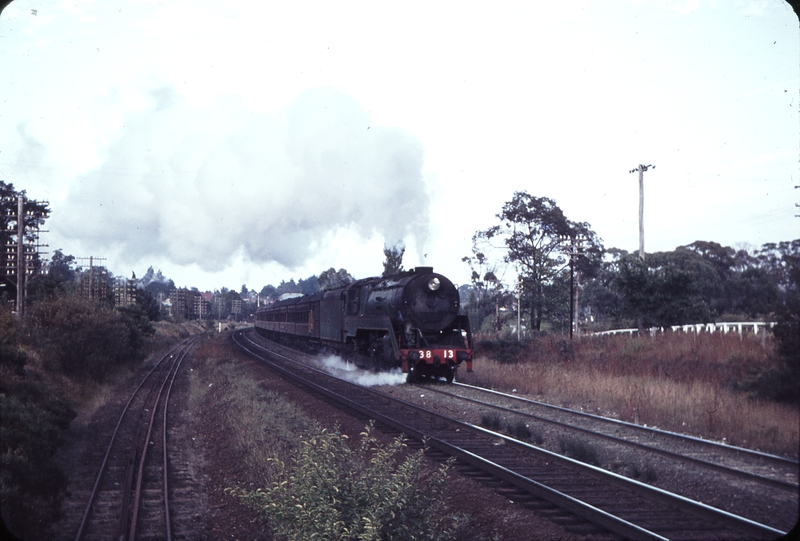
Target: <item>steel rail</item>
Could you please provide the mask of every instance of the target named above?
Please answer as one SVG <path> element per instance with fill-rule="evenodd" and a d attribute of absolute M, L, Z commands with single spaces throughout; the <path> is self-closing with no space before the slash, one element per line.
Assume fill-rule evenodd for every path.
<path fill-rule="evenodd" d="M 153 405 L 151 409 L 146 433 L 142 445 L 142 450 L 138 466 L 137 477 L 133 501 L 131 505 L 133 512 L 129 528 L 129 532 L 128 539 L 133 540 L 135 537 L 138 520 L 145 466 L 149 448 L 149 443 L 157 412 L 159 403 L 166 387 L 169 382 L 174 380 L 174 376 L 177 372 L 183 359 L 187 354 L 191 344 L 189 344 L 182 351 L 168 372 L 157 393 L 153 401 Z M 168 507 L 168 499 L 165 491 L 165 506 Z M 164 481 L 166 484 L 166 470 L 164 473 Z M 166 427 L 166 413 L 165 411 L 164 424 Z M 166 448 L 164 448 L 164 453 L 166 456 Z M 123 514 L 128 510 L 123 509 Z M 168 524 L 166 529 L 169 530 Z"/>
<path fill-rule="evenodd" d="M 248 348 L 236 338 L 238 334 L 259 349 L 329 378 L 329 375 L 255 343 L 238 331 L 232 335 L 234 342 L 247 353 L 265 362 L 287 377 L 394 429 L 407 434 L 487 472 L 520 489 L 556 503 L 574 514 L 585 518 L 608 529 L 612 532 L 632 538 L 665 539 L 658 534 L 645 529 L 554 489 L 543 485 L 516 472 L 506 473 L 507 468 L 479 456 L 472 452 L 432 436 L 358 403 L 343 395 L 313 382 L 265 358 Z M 694 515 L 717 521 L 722 519 L 753 536 L 779 536 L 786 533 L 759 523 L 618 475 L 524 443 L 509 437 L 489 431 L 471 424 L 445 417 L 410 403 L 337 379 L 337 383 L 349 389 L 380 396 L 400 405 L 405 414 L 414 409 L 420 414 L 441 419 L 446 423 L 452 423 L 467 431 L 482 433 L 502 439 L 511 446 L 517 446 L 546 460 L 551 460 L 569 468 L 576 469 L 598 476 L 613 484 L 623 486 L 627 489 L 646 493 L 651 497 L 681 509 Z"/>
<path fill-rule="evenodd" d="M 113 431 L 92 489 L 78 530 L 75 537 L 75 541 L 80 541 L 102 478 L 105 471 L 112 448 L 121 425 L 125 416 L 129 409 L 132 402 L 147 380 L 163 362 L 172 356 L 177 351 L 184 347 L 186 340 L 168 352 L 159 360 L 143 378 L 135 390 L 134 390 L 119 416 L 117 423 Z"/>
<path fill-rule="evenodd" d="M 570 429 L 576 431 L 607 439 L 614 442 L 639 448 L 675 459 L 697 464 L 731 475 L 783 489 L 797 490 L 799 487 L 798 483 L 769 477 L 717 463 L 700 458 L 689 456 L 648 444 L 630 440 L 617 436 L 570 424 L 566 422 L 548 418 L 528 412 L 516 410 L 470 397 L 461 396 L 450 391 L 427 386 L 426 390 L 505 412 L 510 414 L 523 416 Z M 537 401 L 521 398 L 517 400 L 538 405 L 543 405 Z M 562 407 L 561 411 L 578 414 L 586 413 Z M 680 438 L 680 434 L 667 432 L 668 437 Z M 646 430 L 646 428 L 633 424 L 629 428 Z M 464 386 L 476 390 L 485 391 L 482 387 Z M 593 416 L 594 418 L 605 421 L 609 419 L 601 416 Z M 504 397 L 513 398 L 518 398 L 513 396 L 501 393 Z M 697 438 L 691 437 L 692 441 L 697 442 Z M 666 434 L 660 430 L 658 434 Z M 708 440 L 699 440 L 704 443 Z"/>
<path fill-rule="evenodd" d="M 172 532 L 169 505 L 168 488 L 168 469 L 167 436 L 167 425 L 168 409 L 170 397 L 175 378 L 182 363 L 194 343 L 192 341 L 187 347 L 177 364 L 177 366 L 172 375 L 165 399 L 163 412 L 162 451 L 163 477 L 163 494 L 165 513 L 166 537 L 167 541 L 172 541 Z"/>
<path fill-rule="evenodd" d="M 621 420 L 550 404 L 482 387 L 453 382 L 452 385 L 480 391 L 533 404 L 538 406 L 620 425 L 640 430 L 674 437 L 698 443 L 753 456 L 772 461 L 796 466 L 800 465 L 798 460 L 747 448 L 741 447 L 667 430 L 644 426 Z"/>

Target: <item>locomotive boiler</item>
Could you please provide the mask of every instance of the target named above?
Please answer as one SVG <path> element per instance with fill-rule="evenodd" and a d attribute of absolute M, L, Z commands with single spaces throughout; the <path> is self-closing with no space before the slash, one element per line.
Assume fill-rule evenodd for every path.
<path fill-rule="evenodd" d="M 451 383 L 458 366 L 465 362 L 468 372 L 472 372 L 473 346 L 468 317 L 459 313 L 459 293 L 453 282 L 429 267 L 418 267 L 412 270 L 384 277 L 376 277 L 359 280 L 344 287 L 277 302 L 259 308 L 255 315 L 255 327 L 266 337 L 292 345 L 310 347 L 317 351 L 330 351 L 359 366 L 377 371 L 401 368 L 410 383 L 422 377 L 443 377 Z"/>

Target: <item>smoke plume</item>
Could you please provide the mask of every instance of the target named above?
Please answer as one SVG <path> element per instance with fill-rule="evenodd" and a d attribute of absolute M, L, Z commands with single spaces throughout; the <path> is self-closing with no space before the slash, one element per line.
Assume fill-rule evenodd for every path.
<path fill-rule="evenodd" d="M 398 369 L 387 372 L 381 372 L 377 373 L 361 369 L 352 364 L 347 363 L 338 356 L 329 356 L 319 360 L 318 363 L 321 369 L 338 378 L 365 387 L 369 387 L 379 385 L 400 385 L 406 382 L 406 375 Z"/>
<path fill-rule="evenodd" d="M 379 234 L 391 245 L 411 235 L 421 246 L 427 233 L 429 202 L 422 178 L 423 150 L 420 141 L 396 128 L 376 124 L 355 98 L 331 89 L 315 89 L 301 94 L 295 102 L 272 115 L 251 113 L 239 100 L 221 100 L 209 107 L 190 106 L 168 88 L 151 93 L 151 107 L 127 121 L 121 138 L 109 146 L 105 163 L 96 170 L 79 178 L 69 195 L 70 208 L 80 209 L 63 220 L 65 235 L 83 240 L 89 247 L 98 250 L 118 249 L 132 261 L 149 256 L 167 255 L 172 262 L 183 265 L 194 264 L 207 271 L 221 271 L 237 254 L 257 263 L 276 262 L 290 268 L 302 265 L 327 235 L 342 228 L 354 229 L 364 238 Z"/>

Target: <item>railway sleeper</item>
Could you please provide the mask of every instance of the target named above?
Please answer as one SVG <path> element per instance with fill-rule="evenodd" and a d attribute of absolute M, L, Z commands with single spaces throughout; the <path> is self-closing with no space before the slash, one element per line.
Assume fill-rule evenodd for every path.
<path fill-rule="evenodd" d="M 699 531 L 722 531 L 720 525 L 711 521 L 706 521 L 676 522 L 673 517 L 673 521 L 665 519 L 656 521 L 652 520 L 646 520 L 646 527 L 652 531 L 663 532 L 685 532 L 693 534 Z"/>
<path fill-rule="evenodd" d="M 557 524 L 564 526 L 577 526 L 582 525 L 587 523 L 586 520 L 578 516 L 571 514 L 567 515 L 559 515 L 548 517 L 551 521 Z"/>
<path fill-rule="evenodd" d="M 584 523 L 578 524 L 565 525 L 565 529 L 571 533 L 578 535 L 589 536 L 607 533 L 607 530 L 599 526 L 587 521 L 582 522 Z"/>

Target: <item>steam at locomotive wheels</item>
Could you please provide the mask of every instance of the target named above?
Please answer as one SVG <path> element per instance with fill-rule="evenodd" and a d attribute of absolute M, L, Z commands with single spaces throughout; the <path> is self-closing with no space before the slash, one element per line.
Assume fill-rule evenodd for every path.
<path fill-rule="evenodd" d="M 468 317 L 459 313 L 459 294 L 453 283 L 441 274 L 434 273 L 432 267 L 418 267 L 412 270 L 388 276 L 362 279 L 344 287 L 277 302 L 257 309 L 254 326 L 267 338 L 297 347 L 302 347 L 319 352 L 332 352 L 362 368 L 383 371 L 399 368 L 407 375 L 407 381 L 413 382 L 423 377 L 443 377 L 451 383 L 458 366 L 466 362 L 467 371 L 471 372 L 474 352 Z"/>

